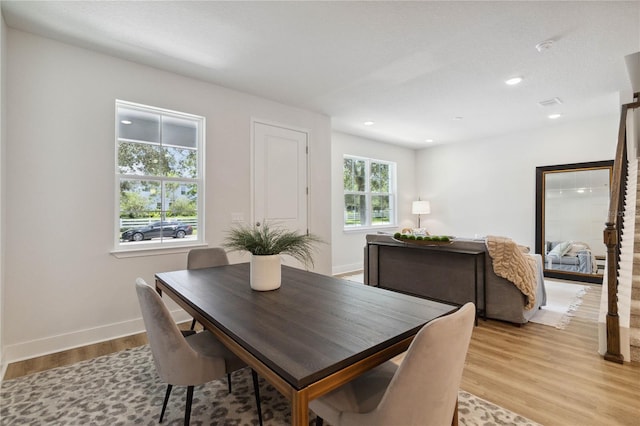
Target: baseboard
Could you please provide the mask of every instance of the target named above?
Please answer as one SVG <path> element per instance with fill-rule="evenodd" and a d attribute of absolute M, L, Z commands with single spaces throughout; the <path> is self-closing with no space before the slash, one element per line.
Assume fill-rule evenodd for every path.
<path fill-rule="evenodd" d="M 0 382 L 5 376 L 8 364 L 4 361 L 4 358 L 0 358 L 2 360 L 0 363 Z"/>
<path fill-rule="evenodd" d="M 362 271 L 363 267 L 362 263 L 356 263 L 354 264 L 335 266 L 332 269 L 332 275 L 339 275 L 349 273 L 357 273 L 361 271 Z"/>
<path fill-rule="evenodd" d="M 5 346 L 2 359 L 3 377 L 6 366 L 11 363 L 89 345 L 136 334 L 145 331 L 144 323 L 141 318 L 78 331 L 19 343 Z M 171 312 L 177 323 L 187 321 L 192 318 L 182 309 L 178 309 Z"/>

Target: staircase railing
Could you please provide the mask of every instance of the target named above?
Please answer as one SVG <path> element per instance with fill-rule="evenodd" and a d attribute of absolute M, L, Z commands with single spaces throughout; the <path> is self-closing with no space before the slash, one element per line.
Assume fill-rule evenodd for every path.
<path fill-rule="evenodd" d="M 620 244 L 622 236 L 627 175 L 627 140 L 626 127 L 628 110 L 640 107 L 640 102 L 637 101 L 639 93 L 635 93 L 633 97 L 637 100 L 633 103 L 622 105 L 621 110 L 621 115 L 616 152 L 613 170 L 611 193 L 608 215 L 603 235 L 605 244 L 607 248 L 607 309 L 606 324 L 607 350 L 604 356 L 606 360 L 623 364 L 623 358 L 620 347 L 620 330 L 618 310 L 618 282 L 620 258 Z"/>

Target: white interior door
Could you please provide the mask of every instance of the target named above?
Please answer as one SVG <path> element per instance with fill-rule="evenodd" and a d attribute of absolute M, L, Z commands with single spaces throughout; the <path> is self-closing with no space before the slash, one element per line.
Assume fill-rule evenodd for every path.
<path fill-rule="evenodd" d="M 266 221 L 275 226 L 280 226 L 301 232 L 307 232 L 308 191 L 307 186 L 307 154 L 308 134 L 300 131 L 258 122 L 253 122 L 253 131 L 254 172 L 253 179 L 253 219 L 255 224 Z M 283 256 L 283 263 L 291 266 L 302 267 L 302 265 L 287 256 Z"/>

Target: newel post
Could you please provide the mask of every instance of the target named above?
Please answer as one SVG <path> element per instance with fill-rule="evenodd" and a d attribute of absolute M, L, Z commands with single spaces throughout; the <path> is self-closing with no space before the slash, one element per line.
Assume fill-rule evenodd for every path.
<path fill-rule="evenodd" d="M 604 241 L 607 247 L 607 284 L 608 306 L 606 321 L 607 351 L 603 357 L 607 360 L 623 364 L 623 358 L 620 351 L 620 334 L 618 308 L 617 302 L 618 300 L 617 294 L 618 280 L 617 276 L 618 270 L 617 266 L 618 252 L 618 242 L 617 231 L 614 223 L 607 222 L 604 232 Z"/>

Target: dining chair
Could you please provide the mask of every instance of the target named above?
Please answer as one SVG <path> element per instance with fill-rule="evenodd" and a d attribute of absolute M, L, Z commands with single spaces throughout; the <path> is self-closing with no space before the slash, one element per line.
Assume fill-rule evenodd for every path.
<path fill-rule="evenodd" d="M 209 248 L 200 248 L 189 250 L 187 257 L 187 269 L 199 269 L 220 266 L 229 264 L 228 256 L 224 249 L 219 247 L 211 247 Z"/>
<path fill-rule="evenodd" d="M 210 248 L 200 248 L 189 250 L 187 257 L 187 269 L 200 269 L 221 266 L 229 264 L 228 256 L 224 249 L 219 247 L 212 247 Z M 190 329 L 194 330 L 196 322 L 195 317 L 192 321 Z"/>
<path fill-rule="evenodd" d="M 229 263 L 228 257 L 226 251 L 220 247 L 211 247 L 209 248 L 197 248 L 189 251 L 187 257 L 187 269 L 200 269 L 228 265 Z M 227 376 L 228 390 L 230 394 L 232 391 L 232 386 L 231 375 L 230 372 Z M 194 318 L 191 323 L 190 330 L 195 330 L 196 319 Z"/>
<path fill-rule="evenodd" d="M 158 293 L 140 277 L 136 281 L 136 290 L 155 366 L 161 380 L 168 384 L 159 421 L 163 420 L 166 408 L 173 386 L 187 386 L 187 393 L 184 424 L 189 426 L 194 386 L 208 383 L 247 365 L 225 347 L 214 335 L 207 331 L 196 333 L 185 337 L 180 331 Z M 257 374 L 252 369 L 252 375 L 259 422 L 262 426 L 262 418 Z"/>
<path fill-rule="evenodd" d="M 457 396 L 476 314 L 475 304 L 467 303 L 455 313 L 436 319 L 426 324 L 416 335 L 399 366 L 390 361 L 386 362 L 329 393 L 309 402 L 309 406 L 317 415 L 316 426 L 322 426 L 325 418 L 332 426 L 363 425 L 443 426 L 457 420 Z"/>

